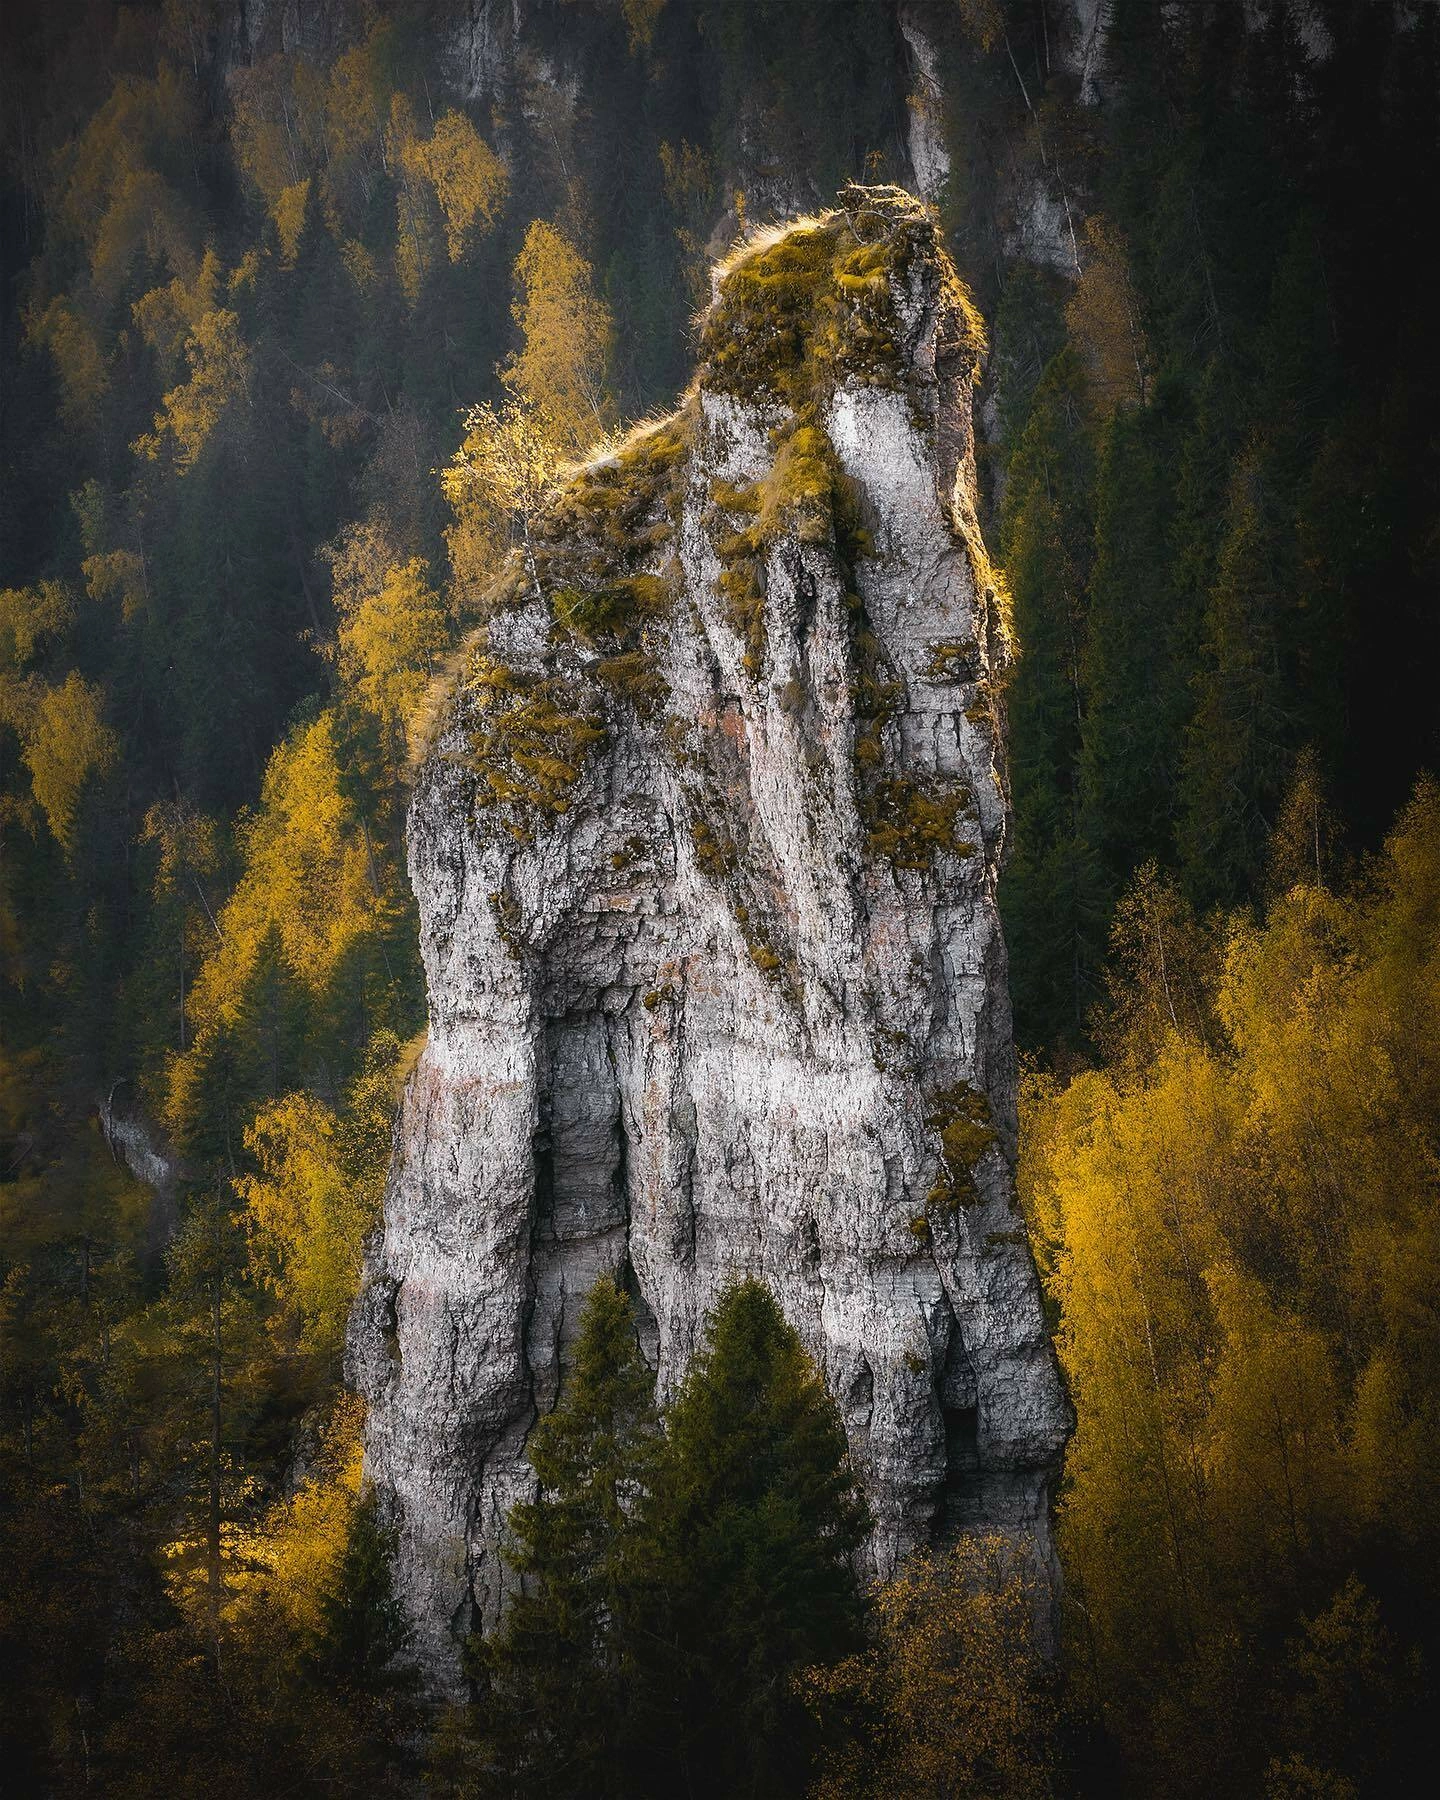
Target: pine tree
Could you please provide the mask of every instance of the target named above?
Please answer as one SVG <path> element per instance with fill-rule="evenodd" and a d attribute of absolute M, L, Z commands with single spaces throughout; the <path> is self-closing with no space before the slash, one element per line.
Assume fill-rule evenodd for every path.
<path fill-rule="evenodd" d="M 1230 900 L 1244 893 L 1263 871 L 1268 841 L 1286 783 L 1296 730 L 1296 697 L 1285 682 L 1281 636 L 1287 604 L 1294 591 L 1294 548 L 1273 459 L 1259 448 L 1243 458 L 1234 471 L 1216 578 L 1205 609 L 1203 659 L 1195 680 L 1196 708 L 1187 733 L 1180 787 L 1179 844 L 1190 892 L 1203 901 Z"/>

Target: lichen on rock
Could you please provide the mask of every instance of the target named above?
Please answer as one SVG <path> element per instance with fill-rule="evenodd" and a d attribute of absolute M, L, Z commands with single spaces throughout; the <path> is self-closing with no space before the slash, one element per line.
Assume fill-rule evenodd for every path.
<path fill-rule="evenodd" d="M 768 1281 L 837 1395 L 876 1520 L 869 1564 L 880 1574 L 937 1531 L 979 1526 L 1029 1532 L 1048 1560 L 1048 1490 L 1069 1423 L 1013 1198 L 1015 1068 L 996 884 L 1008 826 L 1003 758 L 1004 600 L 976 526 L 970 401 L 984 337 L 927 208 L 896 189 L 845 189 L 836 211 L 761 235 L 721 264 L 701 331 L 702 365 L 680 409 L 573 473 L 531 533 L 532 563 L 498 584 L 493 612 L 466 656 L 415 785 L 408 838 L 430 996 L 430 1038 L 406 1092 L 384 1212 L 351 1329 L 351 1372 L 368 1399 L 367 1466 L 398 1529 L 400 1588 L 436 1684 L 454 1680 L 456 1633 L 497 1617 L 507 1580 L 500 1552 L 508 1508 L 532 1490 L 525 1435 L 558 1394 L 582 1296 L 601 1270 L 629 1284 L 662 1399 L 682 1374 L 706 1315 L 728 1279 L 753 1272 Z"/>

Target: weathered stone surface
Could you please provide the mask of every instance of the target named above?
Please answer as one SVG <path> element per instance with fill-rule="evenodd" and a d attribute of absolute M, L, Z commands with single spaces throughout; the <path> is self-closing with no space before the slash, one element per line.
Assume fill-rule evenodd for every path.
<path fill-rule="evenodd" d="M 414 792 L 409 844 L 430 994 L 430 1038 L 406 1093 L 384 1213 L 350 1334 L 352 1374 L 368 1398 L 367 1466 L 400 1527 L 400 1585 L 434 1678 L 454 1669 L 453 1633 L 497 1614 L 506 1579 L 496 1550 L 508 1508 L 531 1488 L 525 1434 L 556 1395 L 582 1296 L 602 1268 L 630 1281 L 662 1397 L 682 1372 L 716 1293 L 741 1271 L 765 1277 L 838 1396 L 877 1521 L 869 1555 L 879 1573 L 939 1528 L 984 1525 L 1030 1532 L 1048 1559 L 1047 1491 L 1068 1426 L 1028 1248 L 1011 1200 L 1016 1077 L 996 884 L 1008 821 L 1002 757 L 1005 621 L 975 524 L 971 403 L 979 330 L 924 210 L 893 190 L 846 190 L 845 210 L 764 240 L 720 273 L 698 381 L 680 414 L 577 475 L 502 590 Z"/>

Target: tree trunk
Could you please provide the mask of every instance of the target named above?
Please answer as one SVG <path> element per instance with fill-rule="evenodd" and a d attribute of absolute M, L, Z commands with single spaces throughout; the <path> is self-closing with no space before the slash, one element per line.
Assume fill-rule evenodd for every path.
<path fill-rule="evenodd" d="M 219 1262 L 219 1195 L 216 1199 L 216 1261 L 211 1280 L 212 1347 L 207 1536 L 207 1581 L 211 1631 L 218 1652 L 218 1640 L 222 1585 L 221 1556 L 221 1507 L 220 1474 L 222 1412 L 222 1369 L 221 1272 Z"/>

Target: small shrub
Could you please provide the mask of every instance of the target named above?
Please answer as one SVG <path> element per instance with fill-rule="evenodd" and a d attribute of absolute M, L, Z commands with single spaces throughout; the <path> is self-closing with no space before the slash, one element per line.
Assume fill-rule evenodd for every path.
<path fill-rule="evenodd" d="M 650 719 L 663 707 L 669 692 L 668 686 L 650 654 L 644 650 L 635 650 L 602 659 L 595 669 L 595 676 L 611 693 L 630 702 L 641 719 Z"/>

